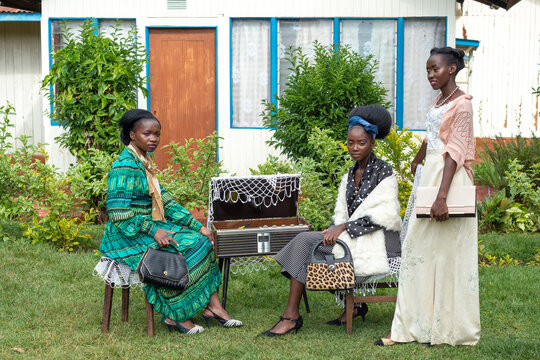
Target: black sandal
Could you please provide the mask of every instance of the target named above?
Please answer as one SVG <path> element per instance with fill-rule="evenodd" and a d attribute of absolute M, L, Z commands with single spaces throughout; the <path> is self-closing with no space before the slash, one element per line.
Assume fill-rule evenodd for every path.
<path fill-rule="evenodd" d="M 363 321 L 365 321 L 365 315 L 366 315 L 368 311 L 368 307 L 366 303 L 361 303 L 361 305 L 354 308 L 357 309 L 357 314 L 353 315 L 353 319 L 359 316 L 361 316 Z M 341 318 L 336 318 L 338 319 L 331 320 L 326 323 L 327 324 L 333 326 L 339 326 L 344 325 L 347 323 L 345 321 L 341 321 Z"/>
<path fill-rule="evenodd" d="M 274 337 L 278 336 L 282 336 L 294 330 L 296 334 L 303 325 L 303 320 L 302 316 L 300 316 L 296 319 L 286 318 L 282 316 L 281 316 L 279 321 L 270 329 L 263 332 L 257 335 L 258 336 Z M 275 333 L 271 331 L 279 322 L 283 321 L 286 320 L 291 321 L 295 323 L 295 326 L 284 333 L 283 334 Z"/>

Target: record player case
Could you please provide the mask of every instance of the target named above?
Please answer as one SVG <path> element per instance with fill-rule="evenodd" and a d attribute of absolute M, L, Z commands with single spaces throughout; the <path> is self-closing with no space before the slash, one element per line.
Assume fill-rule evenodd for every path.
<path fill-rule="evenodd" d="M 230 264 L 230 259 L 234 257 L 240 257 L 274 255 L 299 233 L 311 230 L 309 223 L 298 215 L 298 198 L 300 190 L 300 179 L 298 174 L 280 174 L 278 175 L 261 175 L 246 177 L 214 177 L 210 182 L 208 226 L 216 235 L 215 251 L 224 275 L 223 286 L 223 304 L 225 308 Z"/>

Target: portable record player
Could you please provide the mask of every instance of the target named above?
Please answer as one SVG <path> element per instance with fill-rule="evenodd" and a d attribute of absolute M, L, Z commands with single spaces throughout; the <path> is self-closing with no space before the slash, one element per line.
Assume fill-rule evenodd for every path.
<path fill-rule="evenodd" d="M 223 177 L 213 178 L 210 183 L 209 228 L 216 233 L 216 250 L 217 258 L 266 255 L 272 255 L 276 253 L 300 232 L 308 231 L 310 227 L 308 223 L 298 215 L 298 195 L 300 188 L 300 179 L 298 175 L 265 175 L 246 177 Z"/>
<path fill-rule="evenodd" d="M 310 225 L 298 215 L 298 198 L 300 190 L 300 178 L 298 174 L 279 174 L 277 175 L 261 175 L 245 177 L 215 177 L 211 179 L 209 195 L 209 206 L 207 227 L 216 233 L 215 251 L 224 275 L 222 303 L 225 308 L 231 258 L 274 255 L 299 233 L 310 230 Z M 309 314 L 309 307 L 305 293 L 304 296 L 305 303 Z"/>

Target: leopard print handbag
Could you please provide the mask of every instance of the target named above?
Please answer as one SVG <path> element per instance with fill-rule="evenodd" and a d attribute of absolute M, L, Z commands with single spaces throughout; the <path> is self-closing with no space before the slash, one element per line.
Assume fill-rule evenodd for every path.
<path fill-rule="evenodd" d="M 325 260 L 315 259 L 315 251 L 318 246 L 322 245 L 322 241 L 317 244 L 313 247 L 310 259 L 307 268 L 306 288 L 309 290 L 344 290 L 353 288 L 355 284 L 355 277 L 351 253 L 346 243 L 338 239 L 336 244 L 343 247 L 345 254 L 343 258 L 335 259 L 333 254 L 325 255 Z"/>

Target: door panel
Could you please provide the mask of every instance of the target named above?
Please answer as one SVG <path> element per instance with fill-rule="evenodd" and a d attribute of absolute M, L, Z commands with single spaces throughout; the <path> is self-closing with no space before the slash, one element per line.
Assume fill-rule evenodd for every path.
<path fill-rule="evenodd" d="M 172 142 L 184 143 L 186 138 L 202 138 L 216 130 L 216 60 L 215 29 L 185 28 L 177 29 L 149 29 L 150 71 L 150 96 L 151 112 L 158 118 L 162 125 L 162 134 L 160 146 L 156 152 L 155 161 L 159 168 L 164 168 L 169 158 L 163 146 Z"/>

